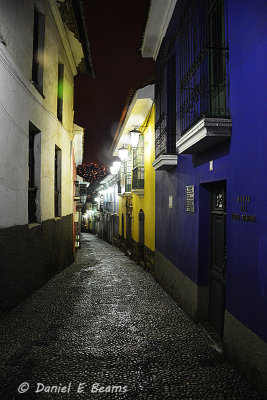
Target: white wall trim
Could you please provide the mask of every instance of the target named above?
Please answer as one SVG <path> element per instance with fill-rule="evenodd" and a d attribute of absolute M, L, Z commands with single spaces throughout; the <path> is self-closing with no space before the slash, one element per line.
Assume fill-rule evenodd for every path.
<path fill-rule="evenodd" d="M 167 170 L 171 168 L 176 166 L 178 162 L 178 155 L 176 154 L 163 154 L 156 158 L 152 165 L 155 170 Z"/>
<path fill-rule="evenodd" d="M 162 41 L 165 35 L 171 19 L 177 0 L 152 0 L 152 1 L 146 26 L 141 52 L 143 57 L 153 57 L 154 60 L 156 60 Z"/>
<path fill-rule="evenodd" d="M 178 153 L 196 153 L 200 151 L 204 150 L 212 145 L 220 142 L 230 137 L 231 135 L 231 131 L 232 123 L 231 119 L 215 118 L 203 118 L 197 123 L 185 134 L 176 142 L 176 146 Z"/>

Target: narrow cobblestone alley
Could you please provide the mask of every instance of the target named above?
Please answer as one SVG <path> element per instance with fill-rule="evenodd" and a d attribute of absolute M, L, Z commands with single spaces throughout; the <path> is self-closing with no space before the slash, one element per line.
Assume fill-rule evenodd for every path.
<path fill-rule="evenodd" d="M 116 248 L 92 235 L 83 234 L 82 247 L 78 254 L 76 262 L 55 277 L 1 321 L 0 335 L 1 345 L 0 369 L 1 379 L 0 400 L 18 399 L 103 399 L 107 398 L 156 400 L 171 399 L 179 400 L 188 399 L 260 399 L 261 397 L 247 382 L 220 354 L 212 348 L 202 331 L 161 288 L 150 275 Z"/>

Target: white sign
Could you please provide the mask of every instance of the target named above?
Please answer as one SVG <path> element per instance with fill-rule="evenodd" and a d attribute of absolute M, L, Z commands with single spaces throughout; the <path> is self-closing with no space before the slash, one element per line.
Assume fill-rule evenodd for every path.
<path fill-rule="evenodd" d="M 195 212 L 194 207 L 194 185 L 189 185 L 191 186 L 186 186 L 186 211 L 194 213 Z"/>

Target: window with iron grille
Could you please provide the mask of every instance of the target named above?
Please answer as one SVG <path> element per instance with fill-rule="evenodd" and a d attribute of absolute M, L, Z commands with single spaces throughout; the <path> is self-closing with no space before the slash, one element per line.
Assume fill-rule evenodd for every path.
<path fill-rule="evenodd" d="M 155 77 L 156 75 L 155 84 L 155 94 L 156 114 L 155 137 L 155 154 L 157 158 L 159 155 L 168 153 L 168 133 L 170 133 L 170 129 L 168 132 L 167 122 L 166 101 L 165 78 L 165 72 L 167 55 L 170 47 L 171 42 L 171 38 L 165 37 L 163 40 L 160 54 L 157 60 L 156 66 Z M 174 86 L 177 84 L 174 82 Z"/>
<path fill-rule="evenodd" d="M 131 192 L 131 188 L 132 170 L 132 156 L 130 152 L 129 151 L 128 158 L 124 163 L 124 178 L 125 192 Z"/>
<path fill-rule="evenodd" d="M 118 194 L 121 194 L 122 192 L 123 181 L 124 173 L 124 164 L 122 161 L 121 165 L 118 175 L 117 185 L 118 189 Z"/>
<path fill-rule="evenodd" d="M 138 147 L 133 151 L 133 162 L 132 181 L 132 189 L 144 189 L 144 137 L 141 135 L 139 139 Z"/>
<path fill-rule="evenodd" d="M 212 117 L 229 118 L 230 116 L 228 101 L 229 77 L 227 72 L 228 58 L 228 44 L 226 40 L 226 27 L 223 0 L 189 0 L 183 3 L 184 7 L 179 24 L 178 36 L 179 62 L 179 83 L 180 93 L 179 122 L 180 124 L 179 129 L 181 136 L 193 125 L 204 117 Z"/>

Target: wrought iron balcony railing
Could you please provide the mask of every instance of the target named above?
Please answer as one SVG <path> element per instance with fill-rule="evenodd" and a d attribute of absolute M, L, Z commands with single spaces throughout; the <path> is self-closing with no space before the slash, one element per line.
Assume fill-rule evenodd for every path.
<path fill-rule="evenodd" d="M 144 189 L 144 167 L 136 167 L 132 172 L 132 190 L 135 189 Z"/>
<path fill-rule="evenodd" d="M 184 4 L 184 11 L 181 15 L 177 39 L 179 44 L 179 80 L 178 85 L 180 89 L 179 112 L 180 128 L 180 135 L 184 134 L 194 125 L 203 118 L 230 118 L 230 113 L 228 101 L 229 97 L 229 82 L 228 67 L 229 45 L 227 41 L 227 30 L 226 21 L 224 13 L 224 4 L 223 0 L 212 1 L 208 2 L 205 0 L 192 0 Z"/>
<path fill-rule="evenodd" d="M 173 129 L 168 129 L 167 117 L 167 113 L 162 113 L 155 125 L 155 137 L 156 135 L 155 144 L 155 149 L 156 157 L 160 156 L 162 154 L 172 154 L 176 152 L 175 146 L 176 134 L 175 130 Z"/>

